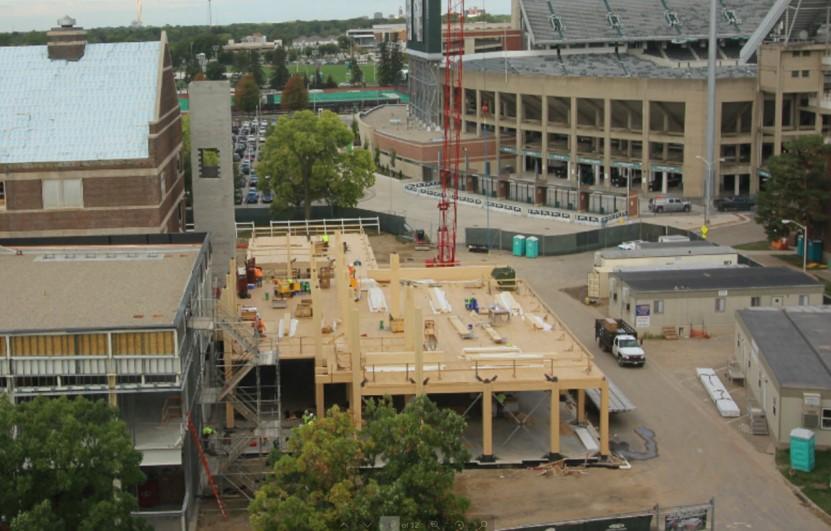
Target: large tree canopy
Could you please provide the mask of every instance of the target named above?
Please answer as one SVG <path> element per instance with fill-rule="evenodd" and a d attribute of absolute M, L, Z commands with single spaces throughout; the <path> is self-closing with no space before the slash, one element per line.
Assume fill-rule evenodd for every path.
<path fill-rule="evenodd" d="M 348 207 L 355 206 L 367 187 L 374 185 L 374 165 L 370 155 L 365 149 L 352 149 L 353 133 L 333 112 L 325 111 L 318 115 L 310 111 L 299 111 L 280 119 L 269 135 L 263 150 L 263 159 L 257 164 L 258 175 L 265 176 L 263 186 L 271 189 L 274 194 L 273 209 L 303 206 L 306 219 L 310 219 L 312 202 L 323 201 L 331 205 Z"/>
<path fill-rule="evenodd" d="M 790 219 L 810 227 L 819 227 L 828 217 L 827 207 L 831 192 L 831 178 L 829 178 L 829 159 L 831 155 L 831 146 L 824 144 L 821 136 L 804 136 L 786 143 L 782 154 L 770 158 L 767 164 L 770 174 L 764 190 L 759 193 L 756 221 L 764 226 L 768 236 L 771 240 L 788 234 L 793 228 L 782 224 L 782 219 Z"/>
<path fill-rule="evenodd" d="M 468 457 L 462 442 L 465 420 L 453 411 L 440 409 L 426 397 L 419 397 L 406 406 L 401 413 L 396 412 L 389 400 L 369 402 L 365 412 L 366 425 L 360 433 L 356 432 L 348 413 L 333 408 L 325 418 L 315 419 L 295 430 L 289 442 L 289 452 L 278 459 L 274 466 L 275 476 L 259 490 L 249 509 L 252 526 L 258 530 L 289 531 L 378 528 L 380 516 L 399 516 L 403 527 L 427 529 L 430 522 L 435 522 L 439 529 L 459 529 L 457 523 L 465 521 L 466 500 L 452 492 L 455 473 L 461 470 Z M 384 463 L 384 467 L 372 468 L 376 463 Z"/>
<path fill-rule="evenodd" d="M 303 76 L 297 75 L 292 75 L 284 87 L 281 96 L 281 107 L 286 110 L 291 111 L 298 111 L 308 108 L 308 91 Z"/>
<path fill-rule="evenodd" d="M 144 479 L 140 470 L 141 454 L 135 450 L 124 423 L 118 419 L 117 412 L 102 401 L 91 401 L 81 398 L 71 400 L 65 397 L 54 399 L 40 397 L 32 401 L 13 406 L 4 397 L 0 401 L 0 516 L 11 525 L 12 530 L 128 530 L 148 529 L 145 523 L 130 516 L 138 507 L 131 489 Z"/>
<path fill-rule="evenodd" d="M 273 73 L 270 82 L 271 88 L 277 90 L 283 90 L 290 77 L 290 74 L 287 67 L 287 55 L 285 49 L 282 47 L 278 47 L 272 54 L 272 65 Z"/>

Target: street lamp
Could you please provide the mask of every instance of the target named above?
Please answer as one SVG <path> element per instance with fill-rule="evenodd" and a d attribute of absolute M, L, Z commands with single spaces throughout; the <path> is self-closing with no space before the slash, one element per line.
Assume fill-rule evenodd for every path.
<path fill-rule="evenodd" d="M 709 160 L 699 155 L 696 155 L 696 159 L 700 160 L 707 168 L 707 180 L 705 184 L 705 210 L 704 225 L 709 226 L 710 218 L 710 210 L 712 199 L 713 176 L 714 178 L 712 165 Z M 719 158 L 718 162 L 724 162 L 725 158 Z"/>
<path fill-rule="evenodd" d="M 787 219 L 783 219 L 782 222 L 785 225 L 795 225 L 799 227 L 803 230 L 803 272 L 806 272 L 807 268 L 808 244 L 808 230 L 807 226 L 799 223 L 793 220 Z"/>

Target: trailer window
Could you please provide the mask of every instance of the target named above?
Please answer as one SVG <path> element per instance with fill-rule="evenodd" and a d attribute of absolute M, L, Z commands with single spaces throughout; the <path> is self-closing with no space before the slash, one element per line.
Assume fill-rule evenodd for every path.
<path fill-rule="evenodd" d="M 662 300 L 655 300 L 653 304 L 653 310 L 655 314 L 663 314 L 664 312 L 664 301 Z"/>
<path fill-rule="evenodd" d="M 715 312 L 720 313 L 721 313 L 725 312 L 726 306 L 726 299 L 727 298 L 721 297 L 715 299 Z"/>

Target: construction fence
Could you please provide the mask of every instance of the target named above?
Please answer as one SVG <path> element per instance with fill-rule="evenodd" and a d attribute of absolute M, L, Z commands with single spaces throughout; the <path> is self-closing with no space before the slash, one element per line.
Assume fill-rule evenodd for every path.
<path fill-rule="evenodd" d="M 519 235 L 527 237 L 534 236 L 539 240 L 539 256 L 551 256 L 580 253 L 615 246 L 623 242 L 636 240 L 657 241 L 660 236 L 671 235 L 689 236 L 691 240 L 701 239 L 698 234 L 673 227 L 640 222 L 623 225 L 608 226 L 578 233 L 555 235 L 547 235 L 531 234 L 494 228 L 466 228 L 465 233 L 465 241 L 467 245 L 486 246 L 491 249 L 496 249 L 508 251 L 512 250 L 514 236 Z"/>

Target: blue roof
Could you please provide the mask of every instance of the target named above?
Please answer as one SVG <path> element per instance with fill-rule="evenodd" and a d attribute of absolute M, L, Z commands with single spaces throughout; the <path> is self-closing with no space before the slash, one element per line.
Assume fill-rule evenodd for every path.
<path fill-rule="evenodd" d="M 149 123 L 155 120 L 161 42 L 129 43 L 87 44 L 84 55 L 79 61 L 49 60 L 46 46 L 0 47 L 0 132 L 0 164 L 120 160 L 148 158 Z"/>

